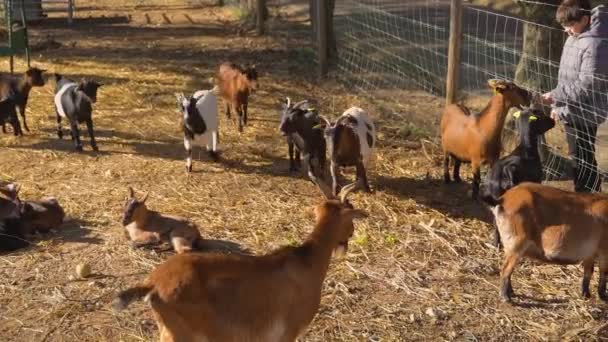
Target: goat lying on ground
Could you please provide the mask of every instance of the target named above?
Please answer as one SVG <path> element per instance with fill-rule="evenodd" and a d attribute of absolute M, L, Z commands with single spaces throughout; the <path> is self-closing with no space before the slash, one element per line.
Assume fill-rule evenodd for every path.
<path fill-rule="evenodd" d="M 216 76 L 216 81 L 219 87 L 219 94 L 224 99 L 226 106 L 226 116 L 230 118 L 231 108 L 237 115 L 239 133 L 243 131 L 243 126 L 247 126 L 248 116 L 248 99 L 251 92 L 257 90 L 257 81 L 258 75 L 254 65 L 245 69 L 238 65 L 233 63 L 225 62 L 220 65 L 218 72 Z"/>
<path fill-rule="evenodd" d="M 599 262 L 599 274 L 598 295 L 603 300 L 608 300 L 606 292 L 606 278 L 608 274 L 608 197 L 604 194 L 574 193 L 534 183 L 522 183 L 505 192 L 492 209 L 504 248 L 505 255 L 500 275 L 501 283 L 500 294 L 505 301 L 510 301 L 513 294 L 511 283 L 511 275 L 516 265 L 523 256 L 554 264 L 575 264 L 582 261 L 584 270 L 581 291 L 584 297 L 590 297 L 589 285 L 596 258 Z"/>
<path fill-rule="evenodd" d="M 23 232 L 23 228 L 20 211 L 21 205 L 18 194 L 20 186 L 10 183 L 0 185 L 0 252 L 5 251 L 13 251 L 28 246 L 29 242 L 25 238 Z"/>
<path fill-rule="evenodd" d="M 217 86 L 210 90 L 200 90 L 194 93 L 192 97 L 188 99 L 182 94 L 176 94 L 179 108 L 183 114 L 184 144 L 187 154 L 187 162 L 186 164 L 188 173 L 192 171 L 192 143 L 198 135 L 206 145 L 207 150 L 214 161 L 218 160 L 218 150 L 219 128 L 217 105 L 217 98 L 215 94 L 218 88 Z M 211 149 L 210 146 L 210 139 L 211 141 Z"/>
<path fill-rule="evenodd" d="M 555 121 L 540 109 L 535 110 L 531 109 L 515 112 L 513 115 L 519 124 L 520 143 L 509 155 L 502 158 L 494 164 L 487 174 L 485 183 L 481 189 L 481 197 L 483 201 L 490 205 L 496 205 L 500 197 L 509 189 L 522 182 L 530 182 L 541 183 L 543 176 L 543 168 L 540 156 L 538 150 L 538 143 L 539 137 L 555 126 Z M 494 234 L 494 245 L 500 246 L 500 237 L 496 228 Z"/>
<path fill-rule="evenodd" d="M 323 136 L 323 132 L 313 128 L 320 123 L 320 119 L 316 110 L 309 100 L 304 100 L 292 105 L 291 100 L 287 98 L 281 120 L 280 128 L 281 133 L 288 138 L 290 163 L 290 171 L 294 171 L 296 167 L 293 156 L 294 145 L 295 143 L 298 163 L 300 154 L 302 153 L 309 177 L 313 180 L 318 176 L 323 175 L 326 161 L 326 142 Z"/>
<path fill-rule="evenodd" d="M 177 253 L 187 252 L 201 247 L 202 238 L 196 225 L 181 217 L 163 215 L 156 211 L 149 210 L 144 203 L 148 196 L 147 192 L 140 201 L 135 197 L 133 189 L 129 186 L 129 196 L 126 201 L 124 208 L 122 223 L 126 230 L 127 235 L 132 242 L 133 247 L 140 247 L 157 244 L 162 241 L 169 242 Z"/>
<path fill-rule="evenodd" d="M 0 79 L 0 98 L 4 99 L 10 97 L 15 97 L 15 104 L 18 108 L 22 118 L 25 130 L 29 132 L 29 128 L 26 122 L 25 112 L 29 96 L 30 90 L 34 87 L 41 87 L 45 85 L 43 74 L 46 70 L 34 67 L 29 69 L 20 77 L 12 77 L 7 76 Z M 22 134 L 21 128 L 19 123 L 18 134 Z M 3 124 L 2 124 L 3 133 L 7 133 Z M 5 113 L 4 111 L 0 111 L 0 113 Z"/>
<path fill-rule="evenodd" d="M 144 297 L 151 307 L 160 331 L 160 341 L 294 341 L 303 334 L 318 310 L 323 282 L 328 269 L 332 252 L 346 250 L 348 242 L 354 231 L 353 220 L 367 216 L 365 212 L 354 208 L 345 198 L 356 184 L 352 184 L 344 187 L 340 200 L 331 197 L 315 207 L 316 225 L 306 242 L 297 247 L 285 247 L 263 256 L 256 256 L 189 253 L 173 256 L 155 269 L 142 284 L 119 293 L 114 303 L 115 309 L 123 309 L 132 301 Z"/>
<path fill-rule="evenodd" d="M 71 135 L 77 151 L 83 151 L 78 126 L 79 123 L 86 123 L 91 142 L 91 146 L 94 151 L 99 151 L 95 140 L 92 119 L 92 104 L 96 102 L 97 98 L 97 91 L 102 85 L 94 81 L 83 80 L 78 84 L 66 78 L 59 74 L 55 74 L 57 86 L 56 87 L 54 100 L 55 104 L 57 119 L 57 135 L 62 140 L 63 134 L 61 124 L 62 118 L 67 118 L 70 123 Z"/>
<path fill-rule="evenodd" d="M 505 118 L 510 108 L 516 106 L 530 106 L 531 94 L 513 83 L 502 80 L 492 79 L 488 81 L 490 87 L 494 90 L 494 94 L 485 109 L 478 114 L 471 114 L 467 108 L 460 105 L 454 104 L 447 106 L 443 112 L 441 120 L 441 137 L 444 156 L 444 178 L 446 183 L 450 183 L 449 166 L 450 156 L 454 163 L 454 181 L 461 182 L 459 171 L 462 162 L 470 162 L 473 173 L 472 197 L 476 199 L 479 191 L 480 177 L 480 168 L 483 163 L 492 166 L 499 157 L 501 149 L 501 133 L 503 129 Z"/>
<path fill-rule="evenodd" d="M 21 213 L 25 234 L 32 234 L 36 232 L 47 233 L 52 229 L 57 229 L 62 224 L 65 217 L 65 212 L 56 199 L 52 197 L 45 197 L 38 201 L 23 201 L 22 206 Z"/>
<path fill-rule="evenodd" d="M 327 118 L 320 116 L 323 122 L 316 127 L 324 127 L 324 134 L 329 152 L 331 162 L 330 167 L 332 179 L 332 191 L 335 196 L 339 190 L 338 178 L 339 174 L 339 167 L 356 166 L 356 183 L 362 186 L 367 192 L 371 192 L 367 177 L 366 169 L 375 149 L 376 141 L 376 132 L 374 123 L 368 115 L 363 109 L 356 107 L 351 107 L 344 112 L 333 124 Z"/>

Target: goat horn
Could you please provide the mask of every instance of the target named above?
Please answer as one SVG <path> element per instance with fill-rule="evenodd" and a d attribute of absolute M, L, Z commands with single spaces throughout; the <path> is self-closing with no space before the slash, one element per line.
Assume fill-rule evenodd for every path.
<path fill-rule="evenodd" d="M 134 196 L 134 192 L 133 188 L 129 186 L 129 188 L 128 186 L 129 194 L 130 198 L 133 198 Z"/>
<path fill-rule="evenodd" d="M 360 186 L 360 182 L 359 181 L 355 181 L 355 182 L 349 184 L 343 187 L 339 194 L 340 200 L 343 204 L 346 200 L 348 195 L 355 190 Z"/>
<path fill-rule="evenodd" d="M 303 104 L 309 101 L 307 100 L 303 100 L 299 102 L 295 104 L 294 104 L 293 108 L 297 108 Z"/>
<path fill-rule="evenodd" d="M 331 124 L 330 120 L 325 117 L 326 116 L 320 115 L 319 114 L 319 118 L 323 120 L 323 122 L 324 120 L 327 126 L 331 126 Z"/>
<path fill-rule="evenodd" d="M 317 186 L 326 199 L 335 199 L 329 186 L 322 180 L 315 176 L 313 180 L 312 176 L 311 179 Z"/>
<path fill-rule="evenodd" d="M 347 115 L 344 115 L 340 116 L 337 120 L 335 125 L 337 126 L 341 124 L 341 123 L 349 118 L 349 116 Z"/>
<path fill-rule="evenodd" d="M 287 101 L 286 106 L 288 108 L 290 108 L 291 104 L 291 100 L 290 97 L 286 97 L 286 103 Z"/>
<path fill-rule="evenodd" d="M 150 193 L 146 192 L 143 197 L 139 202 L 143 202 L 142 203 L 146 201 L 148 197 L 148 194 Z"/>

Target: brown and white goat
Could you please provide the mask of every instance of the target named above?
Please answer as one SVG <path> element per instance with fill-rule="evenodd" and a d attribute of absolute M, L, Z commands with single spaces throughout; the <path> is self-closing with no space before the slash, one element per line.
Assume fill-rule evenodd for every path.
<path fill-rule="evenodd" d="M 581 291 L 584 297 L 590 297 L 589 285 L 596 258 L 599 262 L 599 274 L 598 295 L 603 300 L 608 300 L 606 293 L 606 278 L 608 274 L 608 196 L 603 194 L 575 193 L 535 183 L 521 183 L 506 192 L 492 209 L 504 248 L 505 255 L 500 275 L 501 283 L 500 295 L 505 301 L 510 301 L 513 294 L 511 283 L 511 275 L 515 267 L 522 257 L 529 257 L 551 264 L 574 264 L 582 262 L 584 270 Z"/>
<path fill-rule="evenodd" d="M 135 197 L 133 188 L 129 187 L 129 196 L 126 200 L 122 221 L 123 226 L 125 227 L 127 236 L 132 242 L 132 247 L 141 247 L 158 244 L 162 242 L 169 242 L 177 253 L 181 253 L 190 251 L 200 248 L 202 240 L 200 233 L 196 225 L 181 217 L 163 215 L 156 211 L 150 210 L 145 205 L 148 196 L 147 192 L 140 201 Z"/>
<path fill-rule="evenodd" d="M 45 85 L 43 74 L 46 70 L 34 67 L 29 69 L 20 77 L 8 77 L 0 79 L 0 97 L 2 98 L 15 97 L 15 104 L 18 108 L 23 121 L 24 129 L 29 132 L 29 129 L 26 122 L 25 113 L 30 91 L 34 87 L 41 87 Z M 21 134 L 21 128 L 19 124 L 17 133 Z M 3 133 L 7 133 L 3 123 Z"/>
<path fill-rule="evenodd" d="M 32 234 L 36 232 L 47 233 L 52 229 L 56 229 L 62 224 L 65 217 L 65 212 L 56 199 L 52 197 L 45 197 L 38 201 L 22 201 L 21 215 L 25 234 Z"/>
<path fill-rule="evenodd" d="M 472 114 L 466 107 L 456 104 L 448 105 L 443 111 L 441 121 L 441 137 L 444 156 L 444 179 L 446 183 L 450 183 L 449 166 L 450 156 L 454 163 L 453 175 L 456 182 L 461 182 L 459 171 L 462 162 L 470 162 L 473 174 L 472 198 L 476 199 L 479 191 L 480 179 L 480 170 L 482 163 L 492 166 L 499 157 L 501 150 L 501 135 L 506 117 L 510 108 L 516 106 L 530 106 L 531 94 L 526 90 L 510 82 L 491 78 L 488 82 L 494 93 L 487 106 L 479 114 Z"/>
<path fill-rule="evenodd" d="M 317 312 L 320 303 L 322 286 L 333 252 L 344 252 L 355 228 L 352 220 L 368 216 L 364 211 L 355 209 L 346 199 L 347 194 L 353 190 L 355 183 L 344 187 L 340 200 L 332 197 L 315 207 L 316 223 L 314 230 L 303 244 L 297 247 L 284 247 L 263 256 L 229 255 L 210 253 L 203 254 L 191 253 L 172 256 L 154 270 L 143 283 L 119 293 L 114 303 L 115 309 L 124 309 L 131 301 L 144 297 L 151 307 L 160 331 L 160 341 L 240 341 L 279 342 L 294 341 L 303 334 Z"/>
<path fill-rule="evenodd" d="M 335 196 L 339 190 L 338 180 L 339 172 L 339 167 L 356 166 L 356 183 L 363 186 L 367 193 L 371 191 L 367 178 L 366 169 L 373 154 L 376 144 L 376 131 L 374 123 L 365 111 L 358 107 L 350 107 L 333 123 L 323 116 L 319 116 L 324 122 L 317 127 L 324 127 L 324 134 L 329 152 L 330 158 L 330 170 L 332 178 L 332 192 Z"/>
<path fill-rule="evenodd" d="M 224 99 L 226 106 L 226 115 L 229 119 L 231 115 L 231 109 L 237 114 L 238 128 L 239 132 L 242 132 L 243 126 L 247 125 L 248 115 L 248 99 L 251 92 L 257 90 L 257 81 L 258 75 L 254 65 L 245 69 L 238 65 L 233 63 L 225 62 L 220 65 L 216 78 L 217 85 L 219 86 L 219 94 Z"/>

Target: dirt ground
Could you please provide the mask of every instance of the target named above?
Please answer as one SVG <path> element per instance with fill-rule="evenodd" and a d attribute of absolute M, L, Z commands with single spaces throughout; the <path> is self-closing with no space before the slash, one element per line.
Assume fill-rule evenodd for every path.
<path fill-rule="evenodd" d="M 346 259 L 333 261 L 323 287 L 321 308 L 301 341 L 506 340 L 593 340 L 606 338 L 607 307 L 594 295 L 590 301 L 582 300 L 578 293 L 582 273 L 579 266 L 550 266 L 524 262 L 514 274 L 515 305 L 501 303 L 498 296 L 499 251 L 488 245 L 490 230 L 488 211 L 468 198 L 468 184 L 444 186 L 435 132 L 442 100 L 416 91 L 399 90 L 390 102 L 360 96 L 332 79 L 320 83 L 314 76 L 314 64 L 303 57 L 308 41 L 308 29 L 298 20 L 272 20 L 270 36 L 256 37 L 237 23 L 234 10 L 209 6 L 104 6 L 84 2 L 73 27 L 67 27 L 61 18 L 32 27 L 33 64 L 74 78 L 89 77 L 104 83 L 93 112 L 100 153 L 91 152 L 87 136 L 83 137 L 85 152 L 76 154 L 69 139 L 58 140 L 52 98 L 54 81 L 32 91 L 27 117 L 31 132 L 18 139 L 8 134 L 0 136 L 0 179 L 15 181 L 22 185 L 21 199 L 34 199 L 46 195 L 56 196 L 70 217 L 59 231 L 34 239 L 30 248 L 0 256 L 0 341 L 156 341 L 158 333 L 148 308 L 139 302 L 117 313 L 109 305 L 117 291 L 137 283 L 170 253 L 130 249 L 119 221 L 128 185 L 141 192 L 150 191 L 148 206 L 164 213 L 185 216 L 197 223 L 211 249 L 237 244 L 257 254 L 304 240 L 313 223 L 311 207 L 322 199 L 317 190 L 302 174 L 288 174 L 287 147 L 277 130 L 281 98 L 289 96 L 296 101 L 308 96 L 319 100 L 322 113 L 334 117 L 350 105 L 360 105 L 371 112 L 379 128 L 379 148 L 369 177 L 375 193 L 353 195 L 354 206 L 368 211 L 371 217 L 358 223 Z M 196 149 L 193 175 L 186 177 L 183 145 L 174 93 L 207 87 L 217 65 L 225 59 L 245 64 L 256 63 L 260 72 L 260 88 L 250 101 L 251 124 L 242 135 L 222 115 L 221 128 L 222 161 L 214 163 Z M 74 278 L 77 263 L 90 263 L 94 275 L 85 279 Z"/>

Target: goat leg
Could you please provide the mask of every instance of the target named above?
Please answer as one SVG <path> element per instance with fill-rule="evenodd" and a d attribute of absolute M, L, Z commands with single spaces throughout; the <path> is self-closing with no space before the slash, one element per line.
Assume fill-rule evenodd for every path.
<path fill-rule="evenodd" d="M 215 131 L 214 130 L 211 134 L 212 142 L 211 148 L 210 149 L 208 144 L 207 147 L 207 151 L 209 155 L 214 162 L 216 162 L 219 160 L 219 156 L 217 151 L 217 147 L 219 138 L 219 132 Z"/>
<path fill-rule="evenodd" d="M 300 159 L 300 154 L 299 149 L 295 148 L 295 144 L 290 140 L 288 143 L 289 157 L 289 170 L 290 172 L 294 172 L 298 170 L 299 169 Z M 296 163 L 294 159 L 294 151 L 298 164 L 297 166 Z"/>
<path fill-rule="evenodd" d="M 62 117 L 57 113 L 56 112 L 57 126 L 57 135 L 59 139 L 61 139 L 63 138 L 62 125 L 61 126 L 62 121 Z"/>
<path fill-rule="evenodd" d="M 357 183 L 362 182 L 364 190 L 369 193 L 370 191 L 371 193 L 371 189 L 369 185 L 366 173 L 365 167 L 362 161 L 361 160 L 357 163 L 356 168 L 356 179 Z"/>
<path fill-rule="evenodd" d="M 243 117 L 244 125 L 247 126 L 248 120 L 248 104 L 246 103 L 242 105 L 243 109 Z"/>
<path fill-rule="evenodd" d="M 92 149 L 95 151 L 99 151 L 94 135 L 93 123 L 91 118 L 89 118 L 86 122 L 87 127 L 89 136 L 90 136 Z"/>
<path fill-rule="evenodd" d="M 23 120 L 23 125 L 24 127 L 27 132 L 30 132 L 29 127 L 27 126 L 25 114 L 25 106 L 19 106 L 18 109 L 19 107 L 20 114 Z"/>
<path fill-rule="evenodd" d="M 450 153 L 444 152 L 444 182 L 447 184 L 451 182 L 449 170 Z"/>
<path fill-rule="evenodd" d="M 2 131 L 5 135 L 7 133 L 5 123 L 2 123 Z"/>
<path fill-rule="evenodd" d="M 472 162 L 473 179 L 472 186 L 472 197 L 475 201 L 478 197 L 480 184 L 481 180 L 480 171 L 480 165 L 476 163 Z"/>
<path fill-rule="evenodd" d="M 184 145 L 186 152 L 186 159 L 187 157 L 186 165 L 187 171 L 189 174 L 192 170 L 192 137 L 185 135 L 184 138 Z"/>
<path fill-rule="evenodd" d="M 599 271 L 598 294 L 600 299 L 604 301 L 608 301 L 608 297 L 606 293 L 606 282 L 608 274 L 608 255 L 602 253 L 606 253 L 605 251 L 601 251 L 599 257 Z"/>
<path fill-rule="evenodd" d="M 75 120 L 70 123 L 70 124 L 72 140 L 74 142 L 76 151 L 82 151 L 83 149 L 80 139 L 80 135 L 78 127 L 78 124 L 76 120 Z"/>
<path fill-rule="evenodd" d="M 225 113 L 227 118 L 229 119 L 231 118 L 230 107 L 231 107 L 230 103 L 226 102 L 225 107 Z"/>
<path fill-rule="evenodd" d="M 501 283 L 500 294 L 503 300 L 503 301 L 510 302 L 512 297 L 514 293 L 511 282 L 511 276 L 513 271 L 523 252 L 524 245 L 523 243 L 519 243 L 511 250 L 505 253 L 505 257 L 503 263 L 500 276 Z"/>
<path fill-rule="evenodd" d="M 460 183 L 462 180 L 460 176 L 460 167 L 462 162 L 458 159 L 453 156 L 452 157 L 454 161 L 453 176 L 453 178 L 456 183 Z"/>
<path fill-rule="evenodd" d="M 586 298 L 590 298 L 590 291 L 589 286 L 591 278 L 593 273 L 594 265 L 594 259 L 593 257 L 583 261 L 583 265 L 584 271 L 583 277 L 581 285 L 581 293 L 582 297 Z"/>

